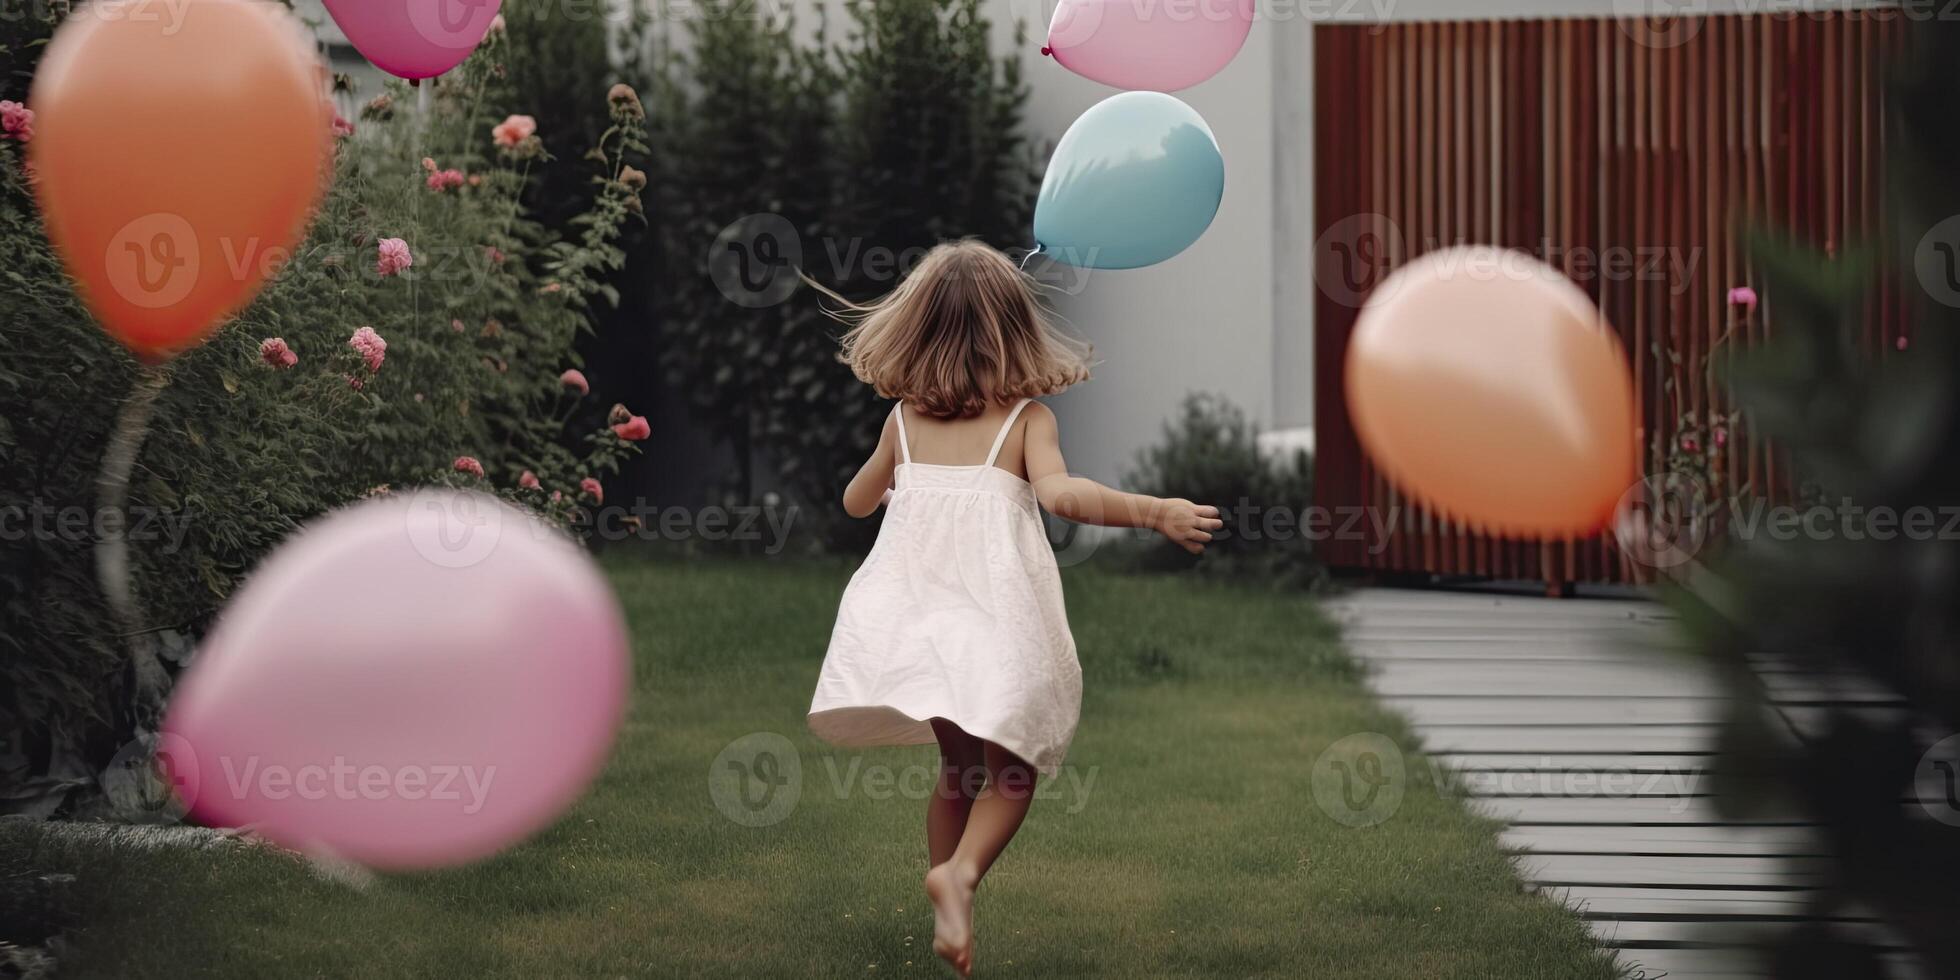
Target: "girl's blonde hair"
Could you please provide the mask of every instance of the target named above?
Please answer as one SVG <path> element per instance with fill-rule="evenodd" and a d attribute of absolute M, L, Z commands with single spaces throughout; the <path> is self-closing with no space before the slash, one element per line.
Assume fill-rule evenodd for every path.
<path fill-rule="evenodd" d="M 979 241 L 967 240 L 935 246 L 894 292 L 863 306 L 823 290 L 844 306 L 832 314 L 851 326 L 841 339 L 840 359 L 883 397 L 902 400 L 932 418 L 970 418 L 983 413 L 989 404 L 1054 394 L 1089 378 L 1090 346 L 1057 330 L 1039 303 L 1033 283 L 999 251 Z"/>

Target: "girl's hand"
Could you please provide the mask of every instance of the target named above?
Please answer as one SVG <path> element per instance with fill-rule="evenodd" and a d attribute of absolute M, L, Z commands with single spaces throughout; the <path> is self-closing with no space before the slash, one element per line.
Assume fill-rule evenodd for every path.
<path fill-rule="evenodd" d="M 1223 523 L 1215 506 L 1194 504 L 1185 499 L 1166 499 L 1160 508 L 1154 528 L 1172 542 L 1193 554 L 1201 554 L 1212 539 L 1212 532 L 1223 528 Z"/>

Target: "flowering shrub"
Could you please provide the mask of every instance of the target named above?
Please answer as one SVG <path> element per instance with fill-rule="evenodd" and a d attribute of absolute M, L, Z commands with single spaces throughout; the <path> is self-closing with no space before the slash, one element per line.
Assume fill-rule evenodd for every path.
<path fill-rule="evenodd" d="M 333 186 L 287 265 L 227 327 L 147 380 L 163 383 L 130 488 L 132 581 L 144 635 L 177 659 L 256 561 L 304 520 L 363 497 L 432 483 L 486 489 L 566 524 L 633 447 L 645 421 L 619 432 L 578 411 L 587 392 L 572 345 L 613 291 L 604 279 L 624 261 L 615 240 L 642 211 L 628 161 L 646 152 L 642 115 L 611 95 L 611 127 L 588 156 L 596 171 L 587 207 L 562 234 L 526 216 L 532 165 L 585 147 L 555 145 L 550 117 L 527 119 L 498 62 L 504 41 L 494 35 L 473 58 L 435 83 L 426 113 L 399 83 L 374 96 L 351 121 L 340 117 Z M 47 812 L 93 776 L 127 738 L 144 730 L 155 706 L 134 703 L 126 638 L 114 636 L 95 576 L 94 474 L 123 398 L 139 383 L 139 367 L 95 327 L 76 301 L 38 222 L 20 143 L 32 139 L 32 108 L 20 103 L 31 67 L 18 62 L 53 25 L 29 16 L 0 25 L 0 50 L 17 70 L 0 81 L 0 275 L 0 507 L 19 504 L 0 543 L 0 811 Z"/>
<path fill-rule="evenodd" d="M 1675 379 L 1682 360 L 1681 353 L 1656 339 L 1650 351 L 1661 366 L 1663 394 L 1672 399 L 1672 423 L 1656 429 L 1649 448 L 1650 486 L 1661 494 L 1658 503 L 1674 510 L 1668 519 L 1712 531 L 1720 530 L 1739 502 L 1749 496 L 1753 489 L 1747 484 L 1736 485 L 1728 478 L 1730 449 L 1733 433 L 1744 421 L 1740 407 L 1726 412 L 1690 407 L 1685 387 Z M 1717 364 L 1728 361 L 1728 346 L 1737 329 L 1749 320 L 1758 306 L 1758 295 L 1752 287 L 1738 285 L 1729 291 L 1730 320 L 1726 330 L 1696 357 L 1689 374 L 1704 392 L 1718 391 Z"/>

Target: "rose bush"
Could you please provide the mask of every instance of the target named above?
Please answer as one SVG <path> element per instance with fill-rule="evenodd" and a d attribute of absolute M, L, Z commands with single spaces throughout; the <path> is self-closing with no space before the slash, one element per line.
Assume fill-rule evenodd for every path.
<path fill-rule="evenodd" d="M 153 723 L 155 710 L 132 677 L 130 647 L 140 641 L 168 663 L 187 656 L 196 636 L 255 563 L 306 519 L 363 497 L 432 483 L 486 489 L 568 524 L 646 428 L 644 419 L 615 431 L 588 398 L 573 342 L 617 295 L 604 279 L 624 261 L 616 240 L 641 215 L 637 161 L 647 149 L 639 106 L 600 89 L 588 94 L 612 120 L 596 148 L 554 143 L 550 116 L 532 117 L 501 66 L 503 35 L 433 85 L 425 112 L 402 84 L 377 94 L 333 123 L 337 146 L 333 183 L 305 238 L 261 295 L 205 344 L 150 375 L 97 329 L 78 303 L 38 221 L 24 149 L 33 134 L 25 82 L 52 21 L 31 15 L 0 25 L 4 138 L 0 147 L 0 459 L 0 812 L 52 813 L 88 800 L 104 762 Z M 123 399 L 139 385 L 161 386 L 131 482 L 129 549 L 139 637 L 117 636 L 96 579 L 96 472 Z M 527 216 L 533 167 L 557 154 L 584 154 L 594 172 L 585 210 L 559 229 Z M 357 596 L 318 596 L 320 602 L 354 602 Z"/>

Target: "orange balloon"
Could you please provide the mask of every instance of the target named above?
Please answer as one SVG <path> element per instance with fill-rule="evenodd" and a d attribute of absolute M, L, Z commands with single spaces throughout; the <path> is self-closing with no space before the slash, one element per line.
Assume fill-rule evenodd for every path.
<path fill-rule="evenodd" d="M 199 343 L 229 315 L 248 302 L 285 261 L 318 199 L 332 138 L 318 61 L 296 21 L 277 4 L 254 0 L 100 0 L 79 8 L 57 32 L 37 72 L 29 101 L 36 112 L 36 136 L 29 146 L 48 232 L 100 326 L 146 361 L 160 361 Z"/>
<path fill-rule="evenodd" d="M 1584 292 L 1550 267 L 1521 252 L 1480 246 L 1451 248 L 1429 254 L 1395 272 L 1372 293 L 1352 334 L 1346 368 L 1348 405 L 1363 447 L 1395 484 L 1439 513 L 1505 536 L 1548 538 L 1587 536 L 1607 526 L 1621 497 L 1635 482 L 1634 400 L 1627 362 L 1620 343 Z"/>

